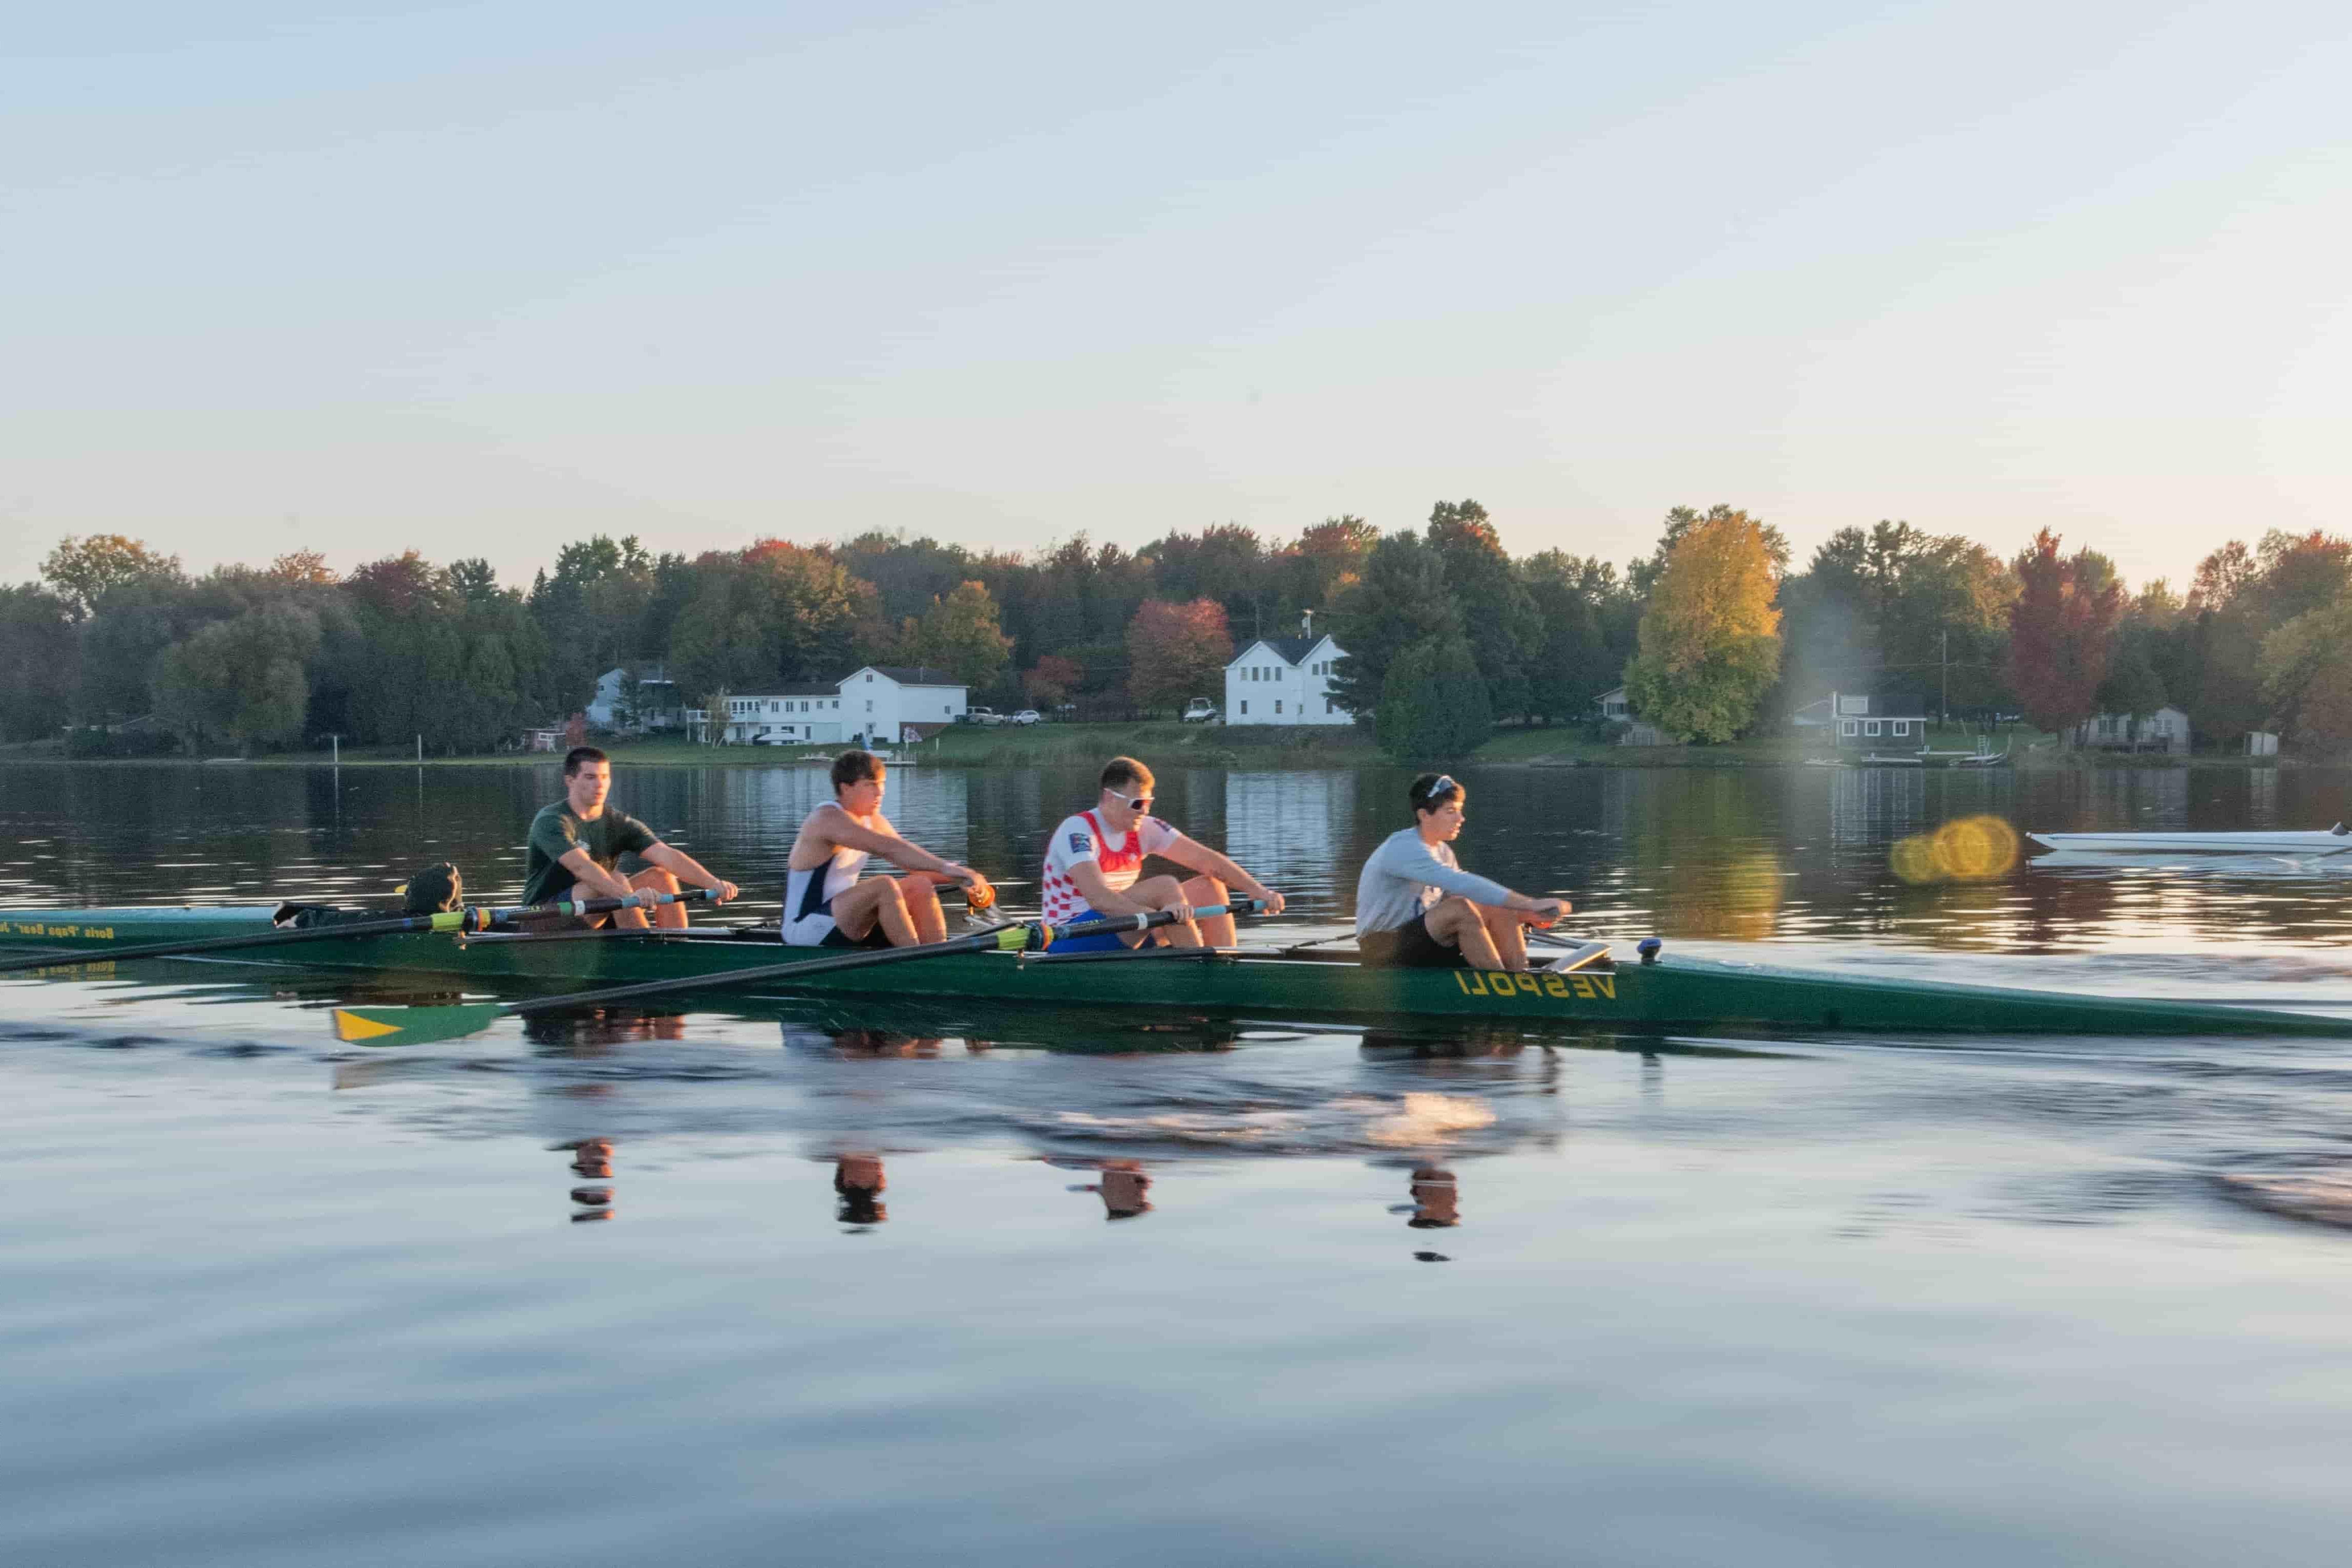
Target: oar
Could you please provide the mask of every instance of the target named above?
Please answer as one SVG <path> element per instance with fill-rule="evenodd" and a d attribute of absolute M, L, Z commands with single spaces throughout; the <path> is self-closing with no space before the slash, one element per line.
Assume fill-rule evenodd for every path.
<path fill-rule="evenodd" d="M 289 929 L 273 927 L 258 932 L 172 942 L 100 947 L 0 960 L 0 973 L 101 962 L 110 963 L 137 958 L 165 957 L 363 937 L 424 932 L 457 932 L 486 930 L 531 918 L 582 916 L 677 902 L 716 899 L 716 889 L 693 889 L 675 894 L 635 893 L 625 897 L 498 909 L 468 907 L 457 910 Z"/>
<path fill-rule="evenodd" d="M 1175 923 L 1172 911 L 1153 911 L 1061 926 L 1038 921 L 1010 924 L 940 942 L 774 963 L 719 973 L 688 976 L 509 1002 L 427 1007 L 339 1009 L 333 1014 L 337 1036 L 342 1042 L 381 1045 L 424 1043 L 471 1035 L 504 1017 L 622 1002 L 878 966 L 957 953 L 991 951 L 1015 952 L 1048 947 L 1055 941 L 1150 929 Z M 1257 912 L 1264 906 L 1256 900 L 1235 900 L 1225 905 L 1194 907 L 1194 917 Z"/>

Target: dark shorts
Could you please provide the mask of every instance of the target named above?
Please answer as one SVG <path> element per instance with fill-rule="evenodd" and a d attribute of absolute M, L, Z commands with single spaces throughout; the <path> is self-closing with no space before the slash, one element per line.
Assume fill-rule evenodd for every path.
<path fill-rule="evenodd" d="M 835 925 L 816 946 L 823 948 L 860 949 L 888 949 L 893 945 L 877 917 L 866 937 L 856 939 L 849 938 Z"/>
<path fill-rule="evenodd" d="M 1364 934 L 1359 938 L 1360 962 L 1363 967 L 1462 968 L 1469 966 L 1458 948 L 1442 943 L 1427 931 L 1424 915 L 1418 915 L 1404 926 L 1389 931 Z"/>

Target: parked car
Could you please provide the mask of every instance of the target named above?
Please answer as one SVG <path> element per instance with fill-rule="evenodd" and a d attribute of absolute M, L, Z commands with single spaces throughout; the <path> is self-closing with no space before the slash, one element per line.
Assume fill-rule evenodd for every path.
<path fill-rule="evenodd" d="M 984 706 L 971 706 L 958 719 L 958 722 L 986 727 L 993 727 L 1005 723 L 1005 718 Z"/>
<path fill-rule="evenodd" d="M 1188 704 L 1181 715 L 1181 721 L 1188 723 L 1214 721 L 1219 716 L 1217 708 L 1205 698 L 1193 698 Z"/>
<path fill-rule="evenodd" d="M 1033 725 L 1042 721 L 1042 716 L 1039 711 L 1034 709 L 1024 709 L 1011 715 L 1008 721 L 1013 724 L 1023 726 Z"/>

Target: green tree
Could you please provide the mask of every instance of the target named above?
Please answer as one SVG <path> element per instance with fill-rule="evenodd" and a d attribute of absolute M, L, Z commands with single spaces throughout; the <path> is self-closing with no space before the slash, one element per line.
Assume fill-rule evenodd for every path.
<path fill-rule="evenodd" d="M 1486 510 L 1474 500 L 1434 504 L 1427 524 L 1425 540 L 1442 563 L 1446 588 L 1458 612 L 1487 691 L 1489 711 L 1503 717 L 1525 717 L 1530 707 L 1527 664 L 1543 632 L 1529 590 L 1513 565 Z"/>
<path fill-rule="evenodd" d="M 825 550 L 765 539 L 740 552 L 708 552 L 696 563 L 701 584 L 677 626 L 671 646 L 672 677 L 680 690 L 706 700 L 721 691 L 745 691 L 777 681 L 838 678 L 849 668 L 856 628 L 872 615 L 872 593 Z"/>
<path fill-rule="evenodd" d="M 64 538 L 43 562 L 42 575 L 72 607 L 78 619 L 90 615 L 110 592 L 129 584 L 152 583 L 175 584 L 184 580 L 179 558 L 152 552 L 142 542 L 111 533 Z"/>
<path fill-rule="evenodd" d="M 68 719 L 79 671 L 79 642 L 76 633 L 74 607 L 66 598 L 33 584 L 0 588 L 0 740 L 21 741 L 54 737 Z"/>
<path fill-rule="evenodd" d="M 1257 637 L 1274 611 L 1276 585 L 1265 546 L 1254 530 L 1232 523 L 1205 528 L 1198 538 L 1177 531 L 1144 546 L 1137 554 L 1150 573 L 1154 595 L 1181 603 L 1204 597 L 1215 600 L 1225 612 L 1229 625 L 1240 625 Z"/>
<path fill-rule="evenodd" d="M 1279 614 L 1286 625 L 1299 610 L 1328 612 L 1342 592 L 1358 581 L 1370 553 L 1381 539 L 1378 530 L 1360 517 L 1345 515 L 1329 518 L 1303 531 L 1298 540 L 1276 552 L 1270 564 L 1278 584 Z"/>
<path fill-rule="evenodd" d="M 982 582 L 968 580 L 955 586 L 948 595 L 932 602 L 919 626 L 917 663 L 942 668 L 973 690 L 987 689 L 1002 677 L 1010 664 L 1012 639 L 1002 633 L 998 607 Z"/>
<path fill-rule="evenodd" d="M 2282 731 L 2313 748 L 2329 752 L 2352 748 L 2352 596 L 2340 596 L 2333 603 L 2305 611 L 2264 637 L 2259 665 L 2264 698 Z"/>
<path fill-rule="evenodd" d="M 1471 642 L 1455 628 L 1409 645 L 1391 662 L 1385 679 L 1376 721 L 1376 735 L 1381 749 L 1402 761 L 1446 760 L 1471 755 L 1492 733 L 1493 720 L 1486 700 L 1488 683 L 1478 668 Z"/>
<path fill-rule="evenodd" d="M 309 698 L 308 662 L 320 647 L 322 634 L 316 614 L 289 605 L 275 604 L 246 612 L 233 619 L 211 622 L 160 655 L 152 681 L 156 718 L 196 748 L 216 739 L 249 747 L 293 744 L 301 738 Z"/>
<path fill-rule="evenodd" d="M 1718 742 L 1732 739 L 1753 721 L 1759 704 L 1777 679 L 1780 658 L 1780 615 L 1774 605 L 1778 578 L 1771 546 L 1763 528 L 1740 512 L 1719 509 L 1685 529 L 1658 575 L 1638 627 L 1639 652 L 1626 671 L 1627 700 L 1644 719 L 1680 739 Z"/>
<path fill-rule="evenodd" d="M 1374 712 L 1384 690 L 1390 666 L 1403 648 L 1420 640 L 1461 630 L 1446 585 L 1444 566 L 1436 552 L 1410 531 L 1399 531 L 1383 538 L 1367 557 L 1361 578 L 1334 603 L 1328 630 L 1345 653 L 1337 662 L 1329 688 L 1336 706 L 1361 719 Z"/>
<path fill-rule="evenodd" d="M 1528 558 L 1517 566 L 1540 632 L 1527 665 L 1529 714 L 1549 722 L 1574 721 L 1591 713 L 1594 699 L 1619 682 L 1628 649 L 1611 637 L 1612 624 L 1623 619 L 1628 597 L 1612 564 L 1553 550 Z"/>
<path fill-rule="evenodd" d="M 2009 697 L 2001 676 L 2007 637 L 2007 609 L 2017 590 L 2008 566 L 1980 546 L 1958 535 L 1935 536 L 1902 521 L 1883 520 L 1870 529 L 1841 528 L 1817 550 L 1806 572 L 1783 584 L 1784 638 L 1788 646 L 1787 686 L 1798 703 L 1818 700 L 1835 689 L 1872 685 L 1885 672 L 1898 672 L 1905 685 L 1927 687 L 1962 708 L 1996 705 Z"/>

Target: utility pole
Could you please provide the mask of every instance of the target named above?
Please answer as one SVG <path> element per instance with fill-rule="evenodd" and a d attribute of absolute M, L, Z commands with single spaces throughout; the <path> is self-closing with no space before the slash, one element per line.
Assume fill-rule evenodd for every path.
<path fill-rule="evenodd" d="M 1941 632 L 1942 654 L 1942 680 L 1941 721 L 1947 729 L 1949 723 L 1948 706 L 1948 627 Z"/>

